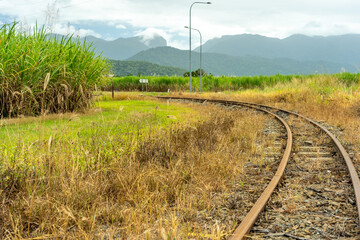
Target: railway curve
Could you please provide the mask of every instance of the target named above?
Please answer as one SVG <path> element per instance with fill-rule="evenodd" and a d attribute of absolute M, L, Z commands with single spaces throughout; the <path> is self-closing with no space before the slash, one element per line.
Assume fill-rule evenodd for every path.
<path fill-rule="evenodd" d="M 293 139 L 291 129 L 287 122 L 281 115 L 285 115 L 285 118 L 289 118 L 289 116 L 293 116 L 312 125 L 322 133 L 325 133 L 326 135 L 334 145 L 339 155 L 344 161 L 351 179 L 351 182 L 355 199 L 354 204 L 349 200 L 351 205 L 356 205 L 357 211 L 357 219 L 352 222 L 357 222 L 356 226 L 357 230 L 354 230 L 354 234 L 360 233 L 359 229 L 360 207 L 360 183 L 358 175 L 352 162 L 347 152 L 339 140 L 327 129 L 315 121 L 299 114 L 295 112 L 290 111 L 259 104 L 243 102 L 224 100 L 193 98 L 171 97 L 157 97 L 160 99 L 173 99 L 186 100 L 198 102 L 205 102 L 229 105 L 237 105 L 243 107 L 251 108 L 255 110 L 264 112 L 274 117 L 283 124 L 286 129 L 288 135 L 286 148 L 283 157 L 276 173 L 273 178 L 257 201 L 236 229 L 229 238 L 232 240 L 245 238 L 259 217 L 283 175 L 288 162 L 292 153 L 293 143 Z M 272 234 L 267 236 L 272 236 L 276 239 L 283 238 L 308 239 L 291 235 L 292 234 L 282 233 L 280 234 Z M 321 236 L 328 239 L 336 236 L 323 232 L 319 228 L 313 227 L 314 229 L 318 231 Z M 318 195 L 328 200 L 330 199 L 317 192 Z M 252 233 L 253 237 L 251 238 L 256 238 L 256 234 Z M 310 188 L 310 191 L 318 191 Z"/>

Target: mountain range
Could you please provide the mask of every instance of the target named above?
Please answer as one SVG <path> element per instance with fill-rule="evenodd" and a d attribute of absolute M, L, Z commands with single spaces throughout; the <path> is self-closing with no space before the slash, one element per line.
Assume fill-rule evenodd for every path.
<path fill-rule="evenodd" d="M 202 68 L 208 73 L 215 75 L 238 76 L 272 75 L 281 74 L 287 75 L 292 74 L 336 73 L 344 69 L 352 72 L 356 70 L 351 64 L 343 64 L 321 61 L 300 61 L 287 58 L 276 58 L 272 59 L 255 56 L 233 56 L 217 53 L 203 53 L 203 61 Z M 181 50 L 170 47 L 159 47 L 140 52 L 127 60 L 133 61 L 145 61 L 168 66 L 178 67 L 184 69 L 188 69 L 188 64 L 189 52 L 186 50 Z M 199 61 L 200 57 L 198 52 L 194 52 L 192 56 L 192 69 L 196 69 L 199 68 Z"/>
<path fill-rule="evenodd" d="M 94 44 L 95 50 L 98 54 L 102 54 L 105 57 L 115 60 L 124 60 L 138 53 L 138 52 L 153 48 L 159 47 L 167 45 L 167 41 L 159 35 L 156 35 L 149 39 L 139 36 L 128 38 L 119 38 L 115 40 L 111 41 L 107 41 L 102 39 L 91 36 L 85 38 L 86 42 Z M 79 40 L 85 40 L 84 39 Z"/>
<path fill-rule="evenodd" d="M 360 34 L 349 34 L 345 35 L 322 37 L 324 36 L 317 36 L 311 37 L 298 34 L 282 39 L 265 37 L 260 35 L 244 34 L 239 35 L 228 35 L 209 40 L 203 46 L 203 52 L 209 52 L 225 54 L 236 56 L 243 56 L 250 55 L 268 58 L 288 58 L 301 61 L 325 61 L 341 63 L 354 64 L 360 66 Z"/>
<path fill-rule="evenodd" d="M 258 35 L 244 34 L 239 35 L 229 35 L 207 41 L 203 46 L 203 68 L 206 72 L 215 75 L 258 75 L 291 74 L 336 73 L 343 71 L 352 72 L 357 72 L 357 66 L 360 66 L 360 44 L 360 35 L 354 34 L 324 37 L 317 36 L 313 37 L 302 35 L 294 35 L 284 39 L 272 38 Z M 144 61 L 155 64 L 174 67 L 182 69 L 188 69 L 188 51 L 174 48 L 168 47 L 165 39 L 158 35 L 156 35 L 151 38 L 140 37 L 122 38 L 111 41 L 107 41 L 90 36 L 85 39 L 88 43 L 92 42 L 97 52 L 105 57 L 116 60 L 121 60 L 134 61 Z M 192 69 L 199 69 L 199 53 L 198 48 L 193 51 L 192 59 L 193 59 Z M 135 72 L 141 72 L 133 68 Z M 120 72 L 122 68 L 117 68 Z M 153 74 L 158 74 L 155 70 Z"/>

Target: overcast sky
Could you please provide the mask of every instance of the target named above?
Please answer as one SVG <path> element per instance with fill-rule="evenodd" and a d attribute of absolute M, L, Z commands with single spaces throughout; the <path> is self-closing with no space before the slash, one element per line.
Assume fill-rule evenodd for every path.
<path fill-rule="evenodd" d="M 91 35 L 108 40 L 112 40 L 121 37 L 129 37 L 140 35 L 150 36 L 157 32 L 168 41 L 168 45 L 184 49 L 188 47 L 188 31 L 183 27 L 189 24 L 189 7 L 195 1 L 189 0 L 58 0 L 0 0 L 0 22 L 7 23 L 14 21 L 22 22 L 24 26 L 33 26 L 37 21 L 39 25 L 45 22 L 46 16 L 51 16 L 55 31 L 63 34 L 76 33 L 82 36 Z M 203 41 L 224 35 L 231 35 L 247 33 L 252 34 L 258 34 L 270 37 L 284 38 L 293 34 L 320 35 L 325 36 L 352 33 L 360 33 L 360 0 L 254 0 L 250 1 L 232 0 L 213 0 L 211 5 L 195 4 L 192 9 L 192 27 L 200 30 L 203 36 Z M 194 48 L 198 43 L 198 36 L 194 33 Z"/>

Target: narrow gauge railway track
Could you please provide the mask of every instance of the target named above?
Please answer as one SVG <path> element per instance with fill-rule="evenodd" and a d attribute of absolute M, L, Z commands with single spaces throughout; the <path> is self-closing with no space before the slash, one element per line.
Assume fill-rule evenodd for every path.
<path fill-rule="evenodd" d="M 177 99 L 201 102 L 217 103 L 227 105 L 236 105 L 246 107 L 265 112 L 277 118 L 286 128 L 288 136 L 287 144 L 282 161 L 271 182 L 229 239 L 242 239 L 246 237 L 253 239 L 360 239 L 359 217 L 360 213 L 360 183 L 357 173 L 347 152 L 338 139 L 326 129 L 316 122 L 297 113 L 267 106 L 250 103 L 222 100 L 169 97 L 158 97 L 168 99 Z M 268 202 L 283 174 L 287 163 L 288 163 L 281 186 Z M 294 143 L 292 139 L 292 130 L 294 134 Z M 256 227 L 250 232 L 255 223 Z"/>

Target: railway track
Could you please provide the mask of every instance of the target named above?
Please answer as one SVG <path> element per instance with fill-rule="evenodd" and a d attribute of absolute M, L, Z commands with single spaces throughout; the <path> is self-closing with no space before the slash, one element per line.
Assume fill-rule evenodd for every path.
<path fill-rule="evenodd" d="M 336 137 L 326 129 L 316 122 L 310 119 L 293 112 L 256 104 L 223 100 L 167 97 L 158 97 L 160 98 L 190 100 L 190 101 L 215 103 L 250 108 L 264 112 L 274 117 L 285 127 L 287 134 L 287 141 L 280 164 L 273 178 L 257 201 L 228 239 L 242 239 L 247 237 L 253 239 L 360 239 L 359 217 L 360 213 L 360 182 L 356 171 L 347 152 Z"/>

